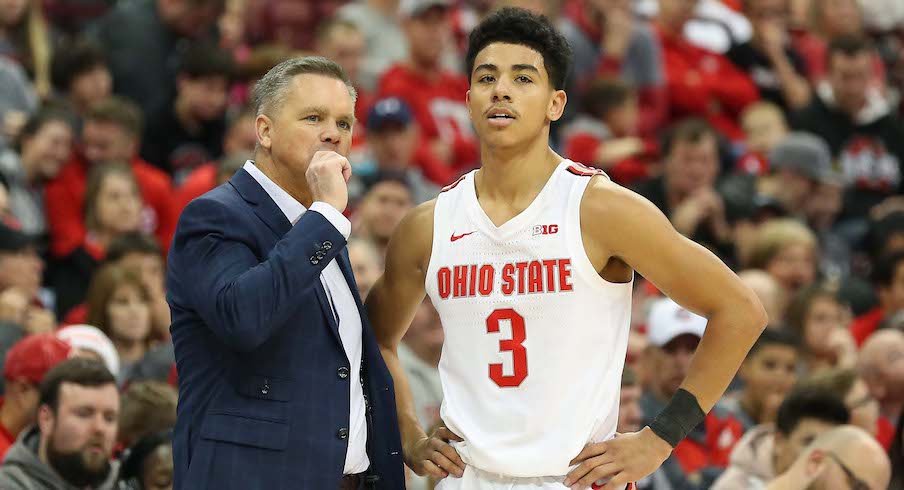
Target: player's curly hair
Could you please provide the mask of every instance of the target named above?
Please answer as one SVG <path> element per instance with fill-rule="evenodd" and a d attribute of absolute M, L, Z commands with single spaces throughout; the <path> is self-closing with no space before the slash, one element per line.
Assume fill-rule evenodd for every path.
<path fill-rule="evenodd" d="M 472 73 L 477 54 L 488 45 L 495 42 L 523 45 L 540 53 L 544 61 L 544 66 L 555 89 L 560 90 L 565 88 L 566 78 L 569 74 L 572 62 L 572 50 L 566 39 L 561 35 L 547 18 L 525 9 L 508 7 L 501 9 L 486 18 L 470 34 L 466 63 L 468 74 Z"/>

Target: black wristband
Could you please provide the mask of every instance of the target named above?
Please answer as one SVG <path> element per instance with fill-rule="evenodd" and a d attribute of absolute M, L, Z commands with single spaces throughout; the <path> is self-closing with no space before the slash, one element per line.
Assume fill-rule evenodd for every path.
<path fill-rule="evenodd" d="M 679 389 L 662 412 L 659 413 L 649 426 L 655 434 L 667 442 L 674 448 L 682 440 L 705 418 L 705 414 L 694 395 L 683 389 Z"/>

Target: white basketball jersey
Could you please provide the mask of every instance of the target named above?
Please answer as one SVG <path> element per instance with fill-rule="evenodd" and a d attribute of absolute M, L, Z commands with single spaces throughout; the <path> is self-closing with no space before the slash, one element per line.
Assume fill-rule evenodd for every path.
<path fill-rule="evenodd" d="M 601 172 L 567 160 L 560 164 L 530 206 L 502 226 L 496 227 L 478 204 L 472 171 L 442 191 L 435 204 L 433 246 L 425 287 L 442 320 L 445 338 L 439 369 L 443 388 L 442 418 L 451 430 L 466 440 L 455 445 L 466 463 L 484 471 L 515 477 L 559 476 L 568 473 L 569 463 L 587 443 L 610 439 L 616 430 L 622 370 L 626 353 L 630 319 L 632 283 L 610 283 L 599 276 L 585 253 L 580 228 L 580 202 L 591 177 Z"/>

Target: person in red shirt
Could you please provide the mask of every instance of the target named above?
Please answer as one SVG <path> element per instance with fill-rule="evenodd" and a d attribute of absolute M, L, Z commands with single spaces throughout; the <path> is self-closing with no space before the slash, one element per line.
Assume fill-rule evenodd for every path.
<path fill-rule="evenodd" d="M 668 118 L 672 120 L 692 115 L 704 117 L 723 134 L 733 141 L 743 140 L 743 133 L 737 121 L 738 117 L 747 106 L 759 99 L 759 91 L 748 75 L 733 65 L 726 57 L 691 44 L 683 35 L 685 24 L 692 18 L 697 1 L 684 0 L 659 0 L 659 13 L 655 25 L 661 47 L 668 95 Z"/>
<path fill-rule="evenodd" d="M 406 61 L 393 66 L 379 79 L 378 98 L 398 97 L 404 100 L 412 109 L 425 143 L 438 158 L 457 171 L 464 171 L 476 167 L 478 160 L 478 142 L 472 129 L 468 111 L 465 102 L 469 86 L 466 76 L 445 69 L 440 65 L 451 26 L 449 15 L 449 2 L 440 0 L 418 0 L 404 3 L 400 9 L 404 19 L 404 25 L 410 48 L 410 58 Z"/>
<path fill-rule="evenodd" d="M 142 231 L 153 233 L 164 250 L 168 249 L 175 227 L 172 205 L 172 185 L 169 176 L 138 157 L 142 127 L 142 116 L 137 106 L 124 98 L 113 96 L 94 105 L 87 116 L 82 131 L 81 150 L 76 152 L 55 178 L 46 185 L 45 198 L 50 236 L 50 252 L 55 257 L 65 257 L 85 242 L 84 204 L 88 173 L 92 166 L 112 162 L 128 162 L 138 183 L 144 206 L 142 213 Z"/>
<path fill-rule="evenodd" d="M 873 334 L 886 319 L 891 317 L 899 311 L 904 311 L 904 251 L 898 251 L 882 257 L 875 265 L 872 280 L 879 302 L 878 306 L 858 317 L 853 321 L 850 330 L 858 346 L 862 346 L 868 337 Z"/>
<path fill-rule="evenodd" d="M 600 79 L 590 85 L 584 97 L 585 113 L 581 114 L 562 131 L 566 158 L 604 169 L 612 179 L 620 184 L 629 186 L 650 176 L 649 167 L 655 159 L 658 148 L 655 139 L 638 137 L 639 109 L 638 93 L 634 87 L 617 80 Z"/>
<path fill-rule="evenodd" d="M 39 396 L 39 386 L 47 372 L 54 366 L 68 358 L 71 348 L 64 341 L 57 339 L 53 333 L 42 333 L 28 336 L 19 341 L 7 352 L 4 364 L 4 396 L 0 401 L 0 461 L 4 457 L 8 449 L 12 446 L 20 432 L 25 428 L 35 423 Z"/>

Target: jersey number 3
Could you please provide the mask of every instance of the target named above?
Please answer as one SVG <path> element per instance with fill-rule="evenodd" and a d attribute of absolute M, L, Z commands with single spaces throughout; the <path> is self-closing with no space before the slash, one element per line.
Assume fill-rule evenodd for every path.
<path fill-rule="evenodd" d="M 511 323 L 512 338 L 499 340 L 499 352 L 511 352 L 513 360 L 513 374 L 504 376 L 502 363 L 489 364 L 489 376 L 500 388 L 519 387 L 527 376 L 528 372 L 526 349 L 523 344 L 526 338 L 525 323 L 524 318 L 512 308 L 494 310 L 486 321 L 487 333 L 496 333 L 500 332 L 500 320 L 507 320 Z"/>

